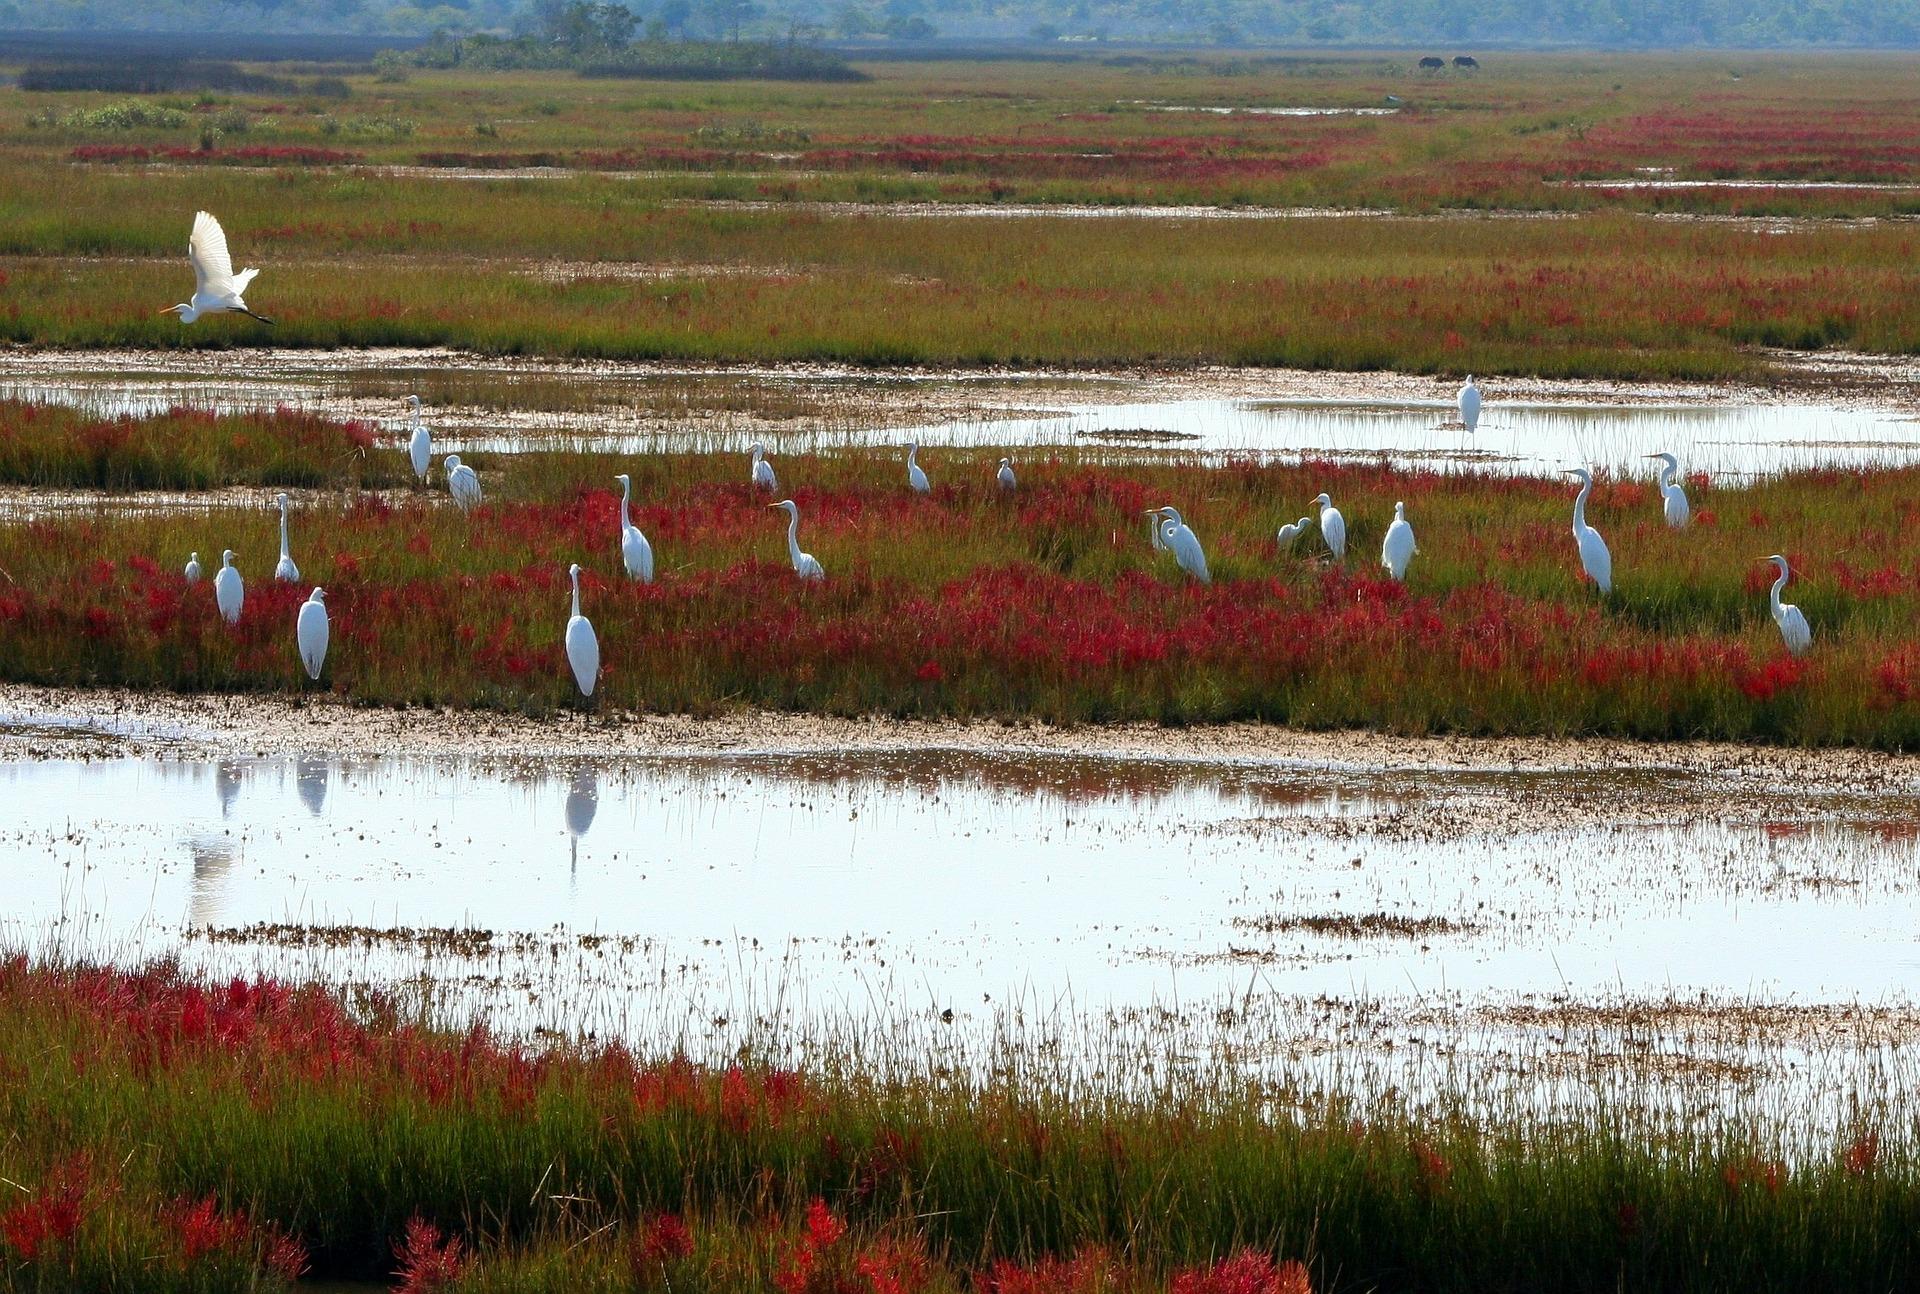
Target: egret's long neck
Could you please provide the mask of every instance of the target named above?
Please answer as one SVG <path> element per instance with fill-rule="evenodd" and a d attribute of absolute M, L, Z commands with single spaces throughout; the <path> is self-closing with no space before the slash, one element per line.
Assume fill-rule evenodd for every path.
<path fill-rule="evenodd" d="M 798 516 L 797 509 L 790 514 L 788 533 L 788 542 L 790 557 L 797 567 L 801 555 L 797 540 Z"/>
<path fill-rule="evenodd" d="M 1674 487 L 1677 474 L 1677 464 L 1669 464 L 1663 467 L 1661 475 L 1663 490 L 1670 490 Z"/>
<path fill-rule="evenodd" d="M 280 555 L 284 558 L 289 555 L 289 548 L 287 515 L 283 507 L 280 516 Z"/>
<path fill-rule="evenodd" d="M 910 467 L 917 466 L 916 458 L 917 456 L 917 445 L 909 446 L 907 462 Z"/>
<path fill-rule="evenodd" d="M 1780 564 L 1780 572 L 1771 589 L 1770 599 L 1773 613 L 1777 618 L 1781 609 L 1781 593 L 1788 581 L 1789 575 L 1788 568 L 1784 562 Z"/>
<path fill-rule="evenodd" d="M 631 526 L 629 509 L 630 483 L 623 481 L 623 490 L 620 507 L 620 524 L 623 532 Z"/>
<path fill-rule="evenodd" d="M 572 574 L 570 578 L 572 583 L 572 605 L 571 612 L 572 616 L 577 617 L 581 615 L 579 587 L 579 579 L 577 574 Z"/>
<path fill-rule="evenodd" d="M 1584 480 L 1575 501 L 1574 510 L 1574 529 L 1578 532 L 1587 528 L 1585 513 L 1585 508 L 1592 486 L 1591 478 Z"/>

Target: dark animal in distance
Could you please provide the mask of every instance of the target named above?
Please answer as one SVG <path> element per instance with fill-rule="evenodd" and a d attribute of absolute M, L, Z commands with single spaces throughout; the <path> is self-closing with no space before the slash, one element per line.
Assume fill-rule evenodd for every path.
<path fill-rule="evenodd" d="M 1418 66 L 1423 70 L 1439 70 L 1444 68 L 1445 64 L 1442 58 L 1431 56 L 1420 58 Z"/>
<path fill-rule="evenodd" d="M 1452 61 L 1455 68 L 1462 69 L 1479 69 L 1478 60 L 1472 56 L 1455 56 Z"/>

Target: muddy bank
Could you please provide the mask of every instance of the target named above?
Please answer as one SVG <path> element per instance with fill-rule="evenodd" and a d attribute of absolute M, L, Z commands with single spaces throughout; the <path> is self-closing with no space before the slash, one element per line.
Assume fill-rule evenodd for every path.
<path fill-rule="evenodd" d="M 1717 778 L 1729 784 L 1715 793 L 1723 803 L 1778 794 L 1903 796 L 1920 793 L 1920 756 L 1860 751 L 1808 751 L 1709 743 L 1665 744 L 1528 738 L 1402 737 L 1356 731 L 1304 732 L 1248 723 L 1174 729 L 1146 723 L 1057 728 L 1039 724 L 834 718 L 752 711 L 712 718 L 631 714 L 534 718 L 490 712 L 359 707 L 335 701 L 253 696 L 147 694 L 118 689 L 72 690 L 9 685 L 0 688 L 0 759 L 174 754 L 195 758 L 265 754 L 531 759 L 666 755 L 819 754 L 901 751 L 1038 754 L 1420 772 L 1645 773 Z"/>

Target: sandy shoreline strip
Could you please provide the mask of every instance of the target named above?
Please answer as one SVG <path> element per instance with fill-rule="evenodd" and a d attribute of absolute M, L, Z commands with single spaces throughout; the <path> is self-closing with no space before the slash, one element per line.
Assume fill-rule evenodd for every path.
<path fill-rule="evenodd" d="M 1920 756 L 1856 750 L 1803 750 L 1721 743 L 1643 743 L 1612 739 L 1406 737 L 1359 731 L 1312 732 L 1248 723 L 1170 728 L 1148 723 L 1067 727 L 990 721 L 857 719 L 752 711 L 705 717 L 624 713 L 539 718 L 485 711 L 364 707 L 333 700 L 267 695 L 197 695 L 0 685 L 0 759 L 154 756 L 181 758 L 298 754 L 352 756 L 532 758 L 777 754 L 816 755 L 925 751 L 1252 763 L 1328 769 L 1403 769 L 1420 772 L 1659 773 L 1712 777 L 1754 790 L 1794 788 L 1809 794 L 1920 795 Z"/>

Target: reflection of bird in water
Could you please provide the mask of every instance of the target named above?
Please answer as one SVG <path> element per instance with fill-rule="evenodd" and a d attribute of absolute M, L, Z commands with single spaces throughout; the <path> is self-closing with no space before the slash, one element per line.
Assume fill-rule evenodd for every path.
<path fill-rule="evenodd" d="M 215 924 L 221 912 L 223 883 L 233 861 L 233 846 L 230 838 L 217 835 L 189 837 L 186 842 L 193 861 L 193 878 L 190 891 L 188 919 L 190 926 L 198 928 Z"/>
<path fill-rule="evenodd" d="M 296 786 L 299 797 L 310 813 L 316 817 L 322 816 L 329 782 L 329 766 L 325 760 L 313 757 L 301 757 L 296 764 Z"/>
<path fill-rule="evenodd" d="M 597 769 L 590 765 L 582 765 L 575 770 L 564 808 L 566 827 L 570 837 L 570 864 L 577 869 L 577 847 L 579 838 L 585 835 L 592 825 L 597 811 L 598 799 Z"/>
<path fill-rule="evenodd" d="M 241 764 L 236 761 L 224 759 L 218 762 L 216 769 L 216 793 L 221 809 L 221 815 L 224 820 L 230 816 L 231 807 L 238 795 L 244 774 Z"/>

